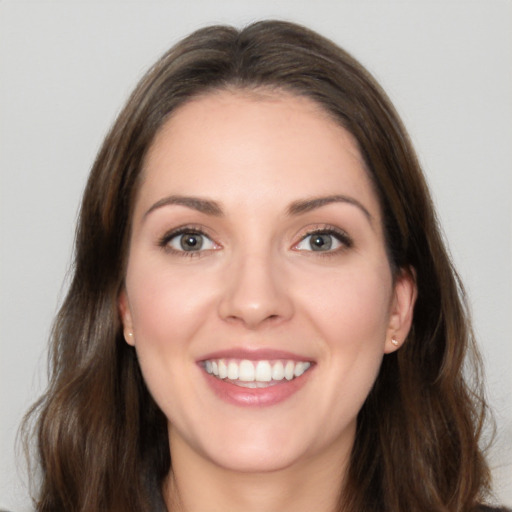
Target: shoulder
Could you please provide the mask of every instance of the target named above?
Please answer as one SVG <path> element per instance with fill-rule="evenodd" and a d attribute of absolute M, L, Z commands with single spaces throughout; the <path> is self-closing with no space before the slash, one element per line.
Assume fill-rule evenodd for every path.
<path fill-rule="evenodd" d="M 478 505 L 474 510 L 474 512 L 512 512 L 509 508 L 501 507 L 493 507 L 485 505 Z"/>

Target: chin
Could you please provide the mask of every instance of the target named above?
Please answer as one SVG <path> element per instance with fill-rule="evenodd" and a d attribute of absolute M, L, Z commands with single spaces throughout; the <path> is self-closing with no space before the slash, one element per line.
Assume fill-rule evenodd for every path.
<path fill-rule="evenodd" d="M 300 461 L 302 453 L 287 453 L 275 446 L 263 446 L 256 444 L 248 444 L 236 447 L 229 451 L 224 451 L 221 453 L 214 453 L 210 454 L 210 460 L 216 465 L 230 471 L 240 473 L 263 473 L 280 471 L 289 467 Z"/>
<path fill-rule="evenodd" d="M 209 425 L 204 431 L 194 431 L 182 436 L 176 429 L 172 429 L 170 434 L 171 454 L 175 450 L 184 451 L 190 455 L 190 449 L 201 459 L 206 460 L 218 467 L 230 471 L 244 473 L 260 473 L 278 471 L 292 466 L 307 456 L 308 448 L 312 444 L 299 429 L 295 429 L 294 435 L 290 435 L 290 427 L 285 428 L 281 425 L 270 425 L 258 424 L 254 422 L 234 421 L 230 428 L 226 423 L 216 425 L 212 422 L 205 422 L 204 426 Z"/>

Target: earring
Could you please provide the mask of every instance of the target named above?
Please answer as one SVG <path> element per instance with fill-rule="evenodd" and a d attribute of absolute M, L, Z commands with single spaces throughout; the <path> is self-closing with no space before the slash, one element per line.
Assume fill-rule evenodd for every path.
<path fill-rule="evenodd" d="M 128 338 L 132 339 L 133 337 L 133 333 L 132 331 L 128 331 L 126 334 Z"/>
<path fill-rule="evenodd" d="M 392 338 L 391 342 L 396 348 L 399 345 L 399 341 L 394 338 Z"/>

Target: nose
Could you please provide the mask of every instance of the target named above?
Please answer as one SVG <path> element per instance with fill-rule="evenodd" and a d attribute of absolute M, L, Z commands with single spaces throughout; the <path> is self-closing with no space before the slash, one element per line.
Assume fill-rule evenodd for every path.
<path fill-rule="evenodd" d="M 227 276 L 223 288 L 223 293 L 219 305 L 219 315 L 223 320 L 242 324 L 247 328 L 254 330 L 268 324 L 277 325 L 289 320 L 293 316 L 294 310 L 293 304 L 286 281 L 286 272 L 269 256 L 255 255 L 251 257 L 242 256 L 231 264 L 227 270 Z"/>

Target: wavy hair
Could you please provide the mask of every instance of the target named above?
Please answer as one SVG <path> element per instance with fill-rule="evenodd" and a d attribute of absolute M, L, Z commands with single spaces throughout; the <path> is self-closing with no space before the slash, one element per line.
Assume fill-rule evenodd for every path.
<path fill-rule="evenodd" d="M 479 447 L 486 409 L 480 385 L 481 365 L 475 346 L 463 290 L 443 243 L 428 188 L 406 132 L 392 104 L 375 80 L 354 58 L 327 39 L 303 27 L 286 22 L 262 21 L 239 30 L 226 26 L 213 26 L 197 31 L 174 46 L 143 76 L 106 138 L 93 165 L 83 198 L 77 230 L 71 284 L 51 333 L 49 388 L 27 416 L 26 430 L 33 428 L 36 435 L 41 486 L 35 499 L 38 512 L 165 511 L 160 486 L 172 467 L 167 434 L 166 419 L 153 400 L 143 381 L 134 349 L 124 342 L 117 305 L 124 278 L 132 211 L 145 156 L 158 130 L 173 111 L 193 97 L 228 88 L 280 90 L 311 98 L 355 137 L 378 196 L 383 214 L 388 254 L 393 272 L 414 269 L 418 290 L 412 328 L 402 349 L 385 356 L 376 382 L 358 417 L 357 434 L 339 510 L 354 512 L 470 511 L 489 489 L 489 471 Z M 463 371 L 470 363 L 469 384 Z"/>

